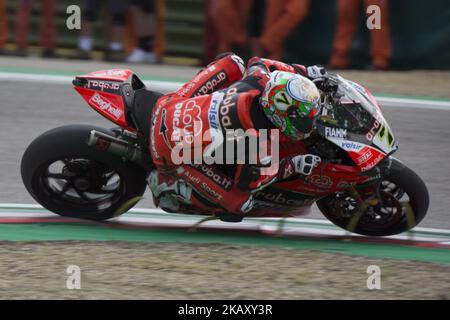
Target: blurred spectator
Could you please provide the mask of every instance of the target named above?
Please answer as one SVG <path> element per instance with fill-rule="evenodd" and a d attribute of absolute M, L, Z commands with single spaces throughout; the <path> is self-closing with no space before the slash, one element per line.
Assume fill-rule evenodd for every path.
<path fill-rule="evenodd" d="M 137 37 L 137 46 L 126 59 L 127 62 L 132 63 L 156 63 L 160 60 L 158 56 L 154 51 L 155 37 L 157 25 L 156 22 L 155 5 L 153 0 L 131 0 L 131 8 L 132 26 Z"/>
<path fill-rule="evenodd" d="M 211 13 L 218 36 L 218 40 L 217 49 L 219 53 L 224 52 L 231 51 L 239 55 L 245 59 L 250 56 L 249 39 L 247 28 L 247 24 L 250 12 L 252 8 L 253 0 L 216 0 L 211 2 Z"/>
<path fill-rule="evenodd" d="M 358 16 L 362 0 L 337 0 L 337 10 L 338 12 L 336 32 L 333 47 L 333 52 L 329 64 L 329 68 L 340 69 L 345 69 L 350 67 L 350 50 L 352 41 L 357 28 Z M 381 29 L 376 29 L 370 30 L 371 38 L 371 45 L 372 67 L 374 69 L 384 70 L 389 67 L 391 52 L 390 27 L 388 13 L 388 0 L 364 0 L 364 7 L 366 8 L 371 5 L 375 5 L 379 6 L 381 13 Z"/>
<path fill-rule="evenodd" d="M 56 0 L 41 0 L 41 12 L 40 33 L 40 44 L 43 49 L 42 54 L 43 57 L 55 57 L 55 24 Z M 18 0 L 15 22 L 15 38 L 16 50 L 11 54 L 19 56 L 27 56 L 29 20 L 34 0 Z"/>
<path fill-rule="evenodd" d="M 8 36 L 8 30 L 6 13 L 5 0 L 0 0 L 0 55 L 4 54 L 5 52 L 5 46 L 7 42 Z"/>
<path fill-rule="evenodd" d="M 218 34 L 214 22 L 213 9 L 216 4 L 217 0 L 204 0 L 204 14 L 205 18 L 204 37 L 203 41 L 204 47 L 203 65 L 207 65 L 215 58 L 218 53 L 218 40 L 217 42 Z"/>
<path fill-rule="evenodd" d="M 225 0 L 210 0 L 208 12 L 214 20 L 214 26 L 217 32 L 219 40 L 217 47 L 218 52 L 232 51 L 246 59 L 252 55 L 256 55 L 278 60 L 282 59 L 284 41 L 289 35 L 305 18 L 309 12 L 310 4 L 310 0 L 269 0 L 261 1 L 245 0 L 241 1 Z M 252 32 L 249 33 L 248 27 L 249 21 L 251 21 Z"/>
<path fill-rule="evenodd" d="M 310 6 L 310 0 L 266 0 L 266 7 L 264 23 L 262 33 L 256 43 L 255 54 L 259 56 L 263 56 L 271 59 L 280 60 L 282 59 L 284 41 L 289 35 L 305 18 L 308 15 Z"/>
<path fill-rule="evenodd" d="M 154 52 L 159 56 L 160 60 L 164 53 L 166 44 L 165 32 L 166 30 L 166 0 L 153 0 L 154 2 L 156 20 L 155 39 L 154 48 Z"/>
<path fill-rule="evenodd" d="M 125 22 L 125 14 L 128 7 L 128 0 L 85 0 L 82 10 L 84 14 L 83 17 L 81 35 L 78 43 L 79 53 L 73 58 L 84 59 L 90 59 L 93 48 L 93 32 L 94 24 L 98 17 L 97 13 L 98 13 L 104 4 L 110 17 L 111 23 L 112 24 L 110 32 L 108 32 L 109 43 L 104 56 L 104 60 L 114 62 L 124 61 L 123 42 Z"/>

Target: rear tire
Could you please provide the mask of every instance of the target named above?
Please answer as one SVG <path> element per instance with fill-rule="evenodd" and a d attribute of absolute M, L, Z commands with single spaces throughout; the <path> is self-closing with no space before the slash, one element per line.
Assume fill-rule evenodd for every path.
<path fill-rule="evenodd" d="M 145 170 L 130 162 L 125 162 L 119 157 L 87 145 L 87 139 L 92 129 L 109 134 L 114 135 L 111 131 L 102 128 L 86 125 L 70 125 L 49 130 L 34 140 L 26 150 L 22 158 L 21 167 L 22 180 L 27 190 L 36 201 L 47 209 L 59 215 L 64 216 L 99 221 L 106 220 L 126 212 L 140 200 L 146 189 L 146 174 Z"/>
<path fill-rule="evenodd" d="M 334 194 L 326 197 L 318 201 L 317 204 L 321 212 L 331 221 L 335 224 L 346 230 L 360 234 L 370 236 L 385 236 L 398 234 L 407 231 L 420 223 L 426 215 L 429 205 L 429 193 L 422 179 L 416 173 L 394 158 L 392 158 L 392 164 L 389 174 L 383 178 L 383 185 L 387 186 L 390 184 L 396 186 L 396 189 L 390 193 L 385 190 L 381 193 L 383 195 L 385 202 L 389 203 L 398 210 L 392 217 L 383 224 L 381 219 L 377 222 L 375 219 L 371 225 L 370 222 L 364 222 L 364 216 L 367 215 L 367 210 L 362 216 L 352 231 L 349 225 L 352 217 L 343 215 L 339 205 L 343 203 L 343 199 L 349 199 L 352 197 L 347 194 Z M 398 199 L 401 194 L 406 195 L 409 199 L 409 207 L 414 215 L 412 220 L 408 215 L 407 210 L 399 206 L 402 200 Z"/>

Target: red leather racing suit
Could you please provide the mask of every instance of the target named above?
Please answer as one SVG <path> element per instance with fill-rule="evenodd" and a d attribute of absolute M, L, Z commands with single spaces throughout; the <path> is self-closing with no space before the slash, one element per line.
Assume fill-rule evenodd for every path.
<path fill-rule="evenodd" d="M 243 180 L 248 180 L 248 166 L 244 164 L 228 165 L 207 164 L 203 162 L 181 162 L 174 158 L 174 150 L 180 141 L 193 144 L 193 155 L 200 145 L 200 154 L 204 154 L 217 132 L 226 136 L 226 130 L 233 129 L 255 129 L 257 135 L 260 129 L 275 128 L 264 114 L 260 104 L 260 97 L 268 80 L 271 71 L 278 70 L 305 74 L 305 68 L 296 64 L 296 67 L 280 62 L 255 57 L 249 60 L 247 69 L 238 56 L 230 54 L 211 63 L 177 91 L 161 97 L 153 110 L 150 143 L 151 154 L 158 171 L 174 179 L 181 179 L 193 188 L 190 204 L 198 210 L 202 208 L 211 214 L 211 210 L 241 214 L 248 211 L 252 188 L 260 187 L 273 181 L 281 174 L 292 172 L 292 168 L 284 168 L 285 173 L 275 172 L 243 183 Z M 289 139 L 280 134 L 280 144 Z M 268 153 L 270 158 L 270 150 L 266 150 Z"/>

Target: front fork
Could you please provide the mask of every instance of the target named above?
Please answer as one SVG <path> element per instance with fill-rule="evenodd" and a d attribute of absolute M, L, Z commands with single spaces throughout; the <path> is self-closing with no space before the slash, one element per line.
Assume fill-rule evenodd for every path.
<path fill-rule="evenodd" d="M 353 232 L 358 224 L 360 219 L 370 206 L 376 206 L 378 205 L 383 206 L 383 200 L 380 191 L 380 187 L 384 176 L 386 176 L 391 166 L 392 159 L 388 156 L 385 160 L 369 171 L 364 173 L 364 175 L 368 175 L 370 178 L 361 184 L 351 186 L 346 190 L 351 197 L 356 201 L 358 208 L 356 212 L 352 216 L 347 226 L 347 230 Z"/>
<path fill-rule="evenodd" d="M 347 191 L 352 198 L 356 200 L 357 206 L 357 210 L 352 216 L 347 226 L 347 230 L 353 232 L 358 224 L 360 219 L 370 206 L 375 206 L 379 204 L 382 200 L 380 196 L 374 197 L 369 196 L 368 198 L 363 198 L 359 190 L 355 186 L 351 186 Z"/>
<path fill-rule="evenodd" d="M 359 209 L 354 213 L 349 222 L 347 228 L 350 231 L 354 231 L 360 219 L 370 206 L 379 206 L 383 207 L 387 204 L 383 200 L 381 186 L 383 180 L 389 173 L 391 169 L 393 161 L 391 157 L 387 157 L 386 160 L 381 163 L 370 171 L 366 173 L 377 179 L 370 180 L 368 183 L 359 184 L 361 185 L 352 186 L 346 190 L 351 197 L 356 200 Z M 411 227 L 415 225 L 415 219 L 413 210 L 409 202 L 402 203 L 400 200 L 399 204 L 406 214 L 407 222 Z"/>

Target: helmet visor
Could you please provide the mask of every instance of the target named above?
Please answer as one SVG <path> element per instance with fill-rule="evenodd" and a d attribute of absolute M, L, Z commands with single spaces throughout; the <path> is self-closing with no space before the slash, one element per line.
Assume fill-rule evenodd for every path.
<path fill-rule="evenodd" d="M 307 103 L 300 102 L 300 106 L 293 106 L 288 109 L 288 117 L 290 121 L 292 126 L 300 133 L 307 134 L 311 132 L 313 128 L 314 123 L 317 113 L 317 109 L 316 105 L 314 105 Z"/>

